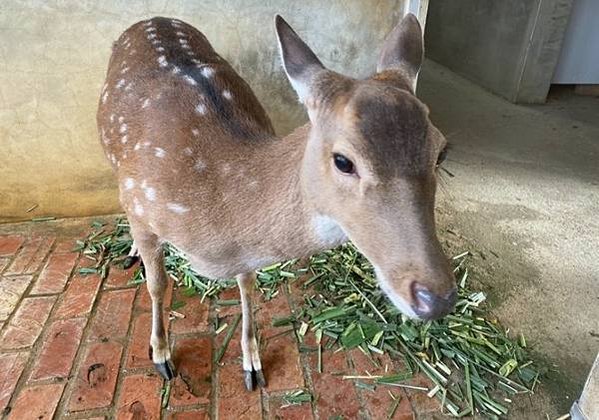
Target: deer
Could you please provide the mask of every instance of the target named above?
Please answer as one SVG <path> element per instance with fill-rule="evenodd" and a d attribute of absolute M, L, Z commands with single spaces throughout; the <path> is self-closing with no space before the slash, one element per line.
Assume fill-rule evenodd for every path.
<path fill-rule="evenodd" d="M 424 58 L 423 33 L 416 16 L 408 13 L 385 38 L 374 74 L 362 80 L 328 70 L 310 48 L 281 16 L 275 16 L 275 27 L 282 66 L 310 120 L 283 138 L 277 137 L 270 120 L 251 88 L 213 48 L 205 36 L 191 25 L 174 18 L 156 17 L 133 24 L 114 42 L 105 83 L 100 94 L 97 121 L 102 147 L 118 180 L 120 201 L 128 219 L 135 246 L 144 264 L 147 286 L 152 301 L 151 357 L 157 371 L 168 381 L 176 377 L 162 309 L 168 278 L 164 267 L 162 245 L 168 242 L 183 252 L 199 275 L 216 279 L 236 278 L 240 292 L 242 315 L 242 378 L 248 390 L 266 386 L 253 320 L 252 298 L 257 269 L 282 261 L 307 256 L 351 241 L 373 265 L 379 286 L 393 304 L 406 316 L 426 320 L 437 319 L 449 313 L 456 303 L 456 281 L 436 234 L 435 199 L 438 167 L 445 154 L 447 139 L 430 121 L 428 108 L 415 96 L 416 81 Z"/>

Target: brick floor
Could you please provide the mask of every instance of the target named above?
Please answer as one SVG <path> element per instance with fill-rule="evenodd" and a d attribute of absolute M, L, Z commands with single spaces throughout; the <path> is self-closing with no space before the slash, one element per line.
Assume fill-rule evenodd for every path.
<path fill-rule="evenodd" d="M 393 402 L 388 390 L 401 400 L 393 418 L 404 420 L 416 418 L 416 414 L 441 417 L 437 400 L 428 398 L 423 392 L 381 387 L 371 391 L 342 378 L 342 374 L 377 374 L 396 367 L 398 362 L 379 357 L 378 368 L 360 352 L 323 352 L 323 373 L 317 371 L 318 354 L 314 351 L 300 351 L 298 340 L 290 326 L 272 327 L 272 318 L 286 316 L 303 304 L 301 282 L 295 282 L 287 293 L 284 289 L 272 300 L 267 302 L 257 294 L 254 307 L 262 360 L 268 387 L 248 393 L 243 385 L 239 343 L 241 324 L 237 329 L 229 346 L 218 364 L 214 362 L 214 356 L 222 344 L 226 330 L 215 335 L 214 322 L 231 325 L 241 306 L 219 306 L 209 301 L 204 302 L 172 284 L 165 299 L 165 310 L 178 376 L 168 387 L 154 371 L 148 353 L 151 318 L 149 295 L 145 286 L 129 283 L 137 267 L 127 270 L 112 268 L 106 280 L 94 275 L 80 276 L 77 267 L 90 265 L 90 261 L 71 250 L 90 220 L 71 221 L 71 229 L 62 229 L 59 222 L 0 226 L 0 417 L 5 418 L 167 419 L 178 420 L 211 418 L 230 419 L 283 419 L 386 418 Z M 285 404 L 284 394 L 302 389 L 314 396 L 312 402 L 291 406 Z M 239 299 L 238 290 L 230 289 L 221 294 L 221 299 Z M 312 335 L 307 334 L 301 348 L 317 348 Z M 416 378 L 414 384 L 430 387 L 424 378 Z"/>

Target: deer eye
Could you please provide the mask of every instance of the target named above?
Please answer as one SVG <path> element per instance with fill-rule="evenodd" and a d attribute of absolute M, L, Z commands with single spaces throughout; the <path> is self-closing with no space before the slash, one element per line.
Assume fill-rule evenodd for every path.
<path fill-rule="evenodd" d="M 447 145 L 440 153 L 438 156 L 437 162 L 436 163 L 436 167 L 439 167 L 445 160 L 447 156 L 448 149 Z"/>
<path fill-rule="evenodd" d="M 337 169 L 343 173 L 347 174 L 351 174 L 355 173 L 355 168 L 353 162 L 344 156 L 340 154 L 335 153 L 333 156 L 334 163 Z"/>

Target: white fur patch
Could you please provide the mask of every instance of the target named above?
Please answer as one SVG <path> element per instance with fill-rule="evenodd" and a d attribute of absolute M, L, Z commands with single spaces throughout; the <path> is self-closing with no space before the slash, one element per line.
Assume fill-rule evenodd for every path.
<path fill-rule="evenodd" d="M 178 203 L 167 203 L 166 206 L 169 210 L 173 211 L 174 213 L 181 214 L 188 212 L 190 210 L 189 208 Z"/>
<path fill-rule="evenodd" d="M 124 117 L 122 116 L 121 116 L 118 118 L 118 122 L 121 123 L 125 122 L 124 121 Z"/>
<path fill-rule="evenodd" d="M 193 152 L 191 148 L 189 147 L 185 147 L 183 151 L 185 155 L 190 156 L 194 153 Z"/>
<path fill-rule="evenodd" d="M 312 227 L 317 236 L 325 246 L 336 246 L 347 241 L 347 237 L 345 233 L 338 223 L 328 216 L 322 215 L 317 215 L 312 218 Z"/>
<path fill-rule="evenodd" d="M 120 72 L 121 74 L 125 74 L 129 69 L 129 67 L 124 67 Z"/>
<path fill-rule="evenodd" d="M 161 67 L 165 67 L 169 64 L 168 63 L 165 56 L 164 55 L 160 55 L 157 60 L 160 66 Z"/>
<path fill-rule="evenodd" d="M 229 90 L 225 89 L 224 91 L 223 89 L 222 95 L 225 99 L 230 100 L 232 99 L 232 94 Z"/>
<path fill-rule="evenodd" d="M 108 96 L 108 91 L 105 91 L 103 95 L 102 96 L 102 102 L 103 104 L 106 103 Z"/>
<path fill-rule="evenodd" d="M 134 145 L 134 150 L 137 151 L 141 148 L 141 146 L 139 142 L 136 142 L 135 147 Z"/>
<path fill-rule="evenodd" d="M 127 131 L 127 124 L 123 123 L 124 124 L 121 124 L 119 131 L 121 133 L 126 133 Z"/>
<path fill-rule="evenodd" d="M 125 85 L 125 81 L 124 79 L 120 79 L 115 86 L 118 90 L 119 89 Z"/>
<path fill-rule="evenodd" d="M 173 74 L 178 74 L 182 71 L 181 70 L 178 66 L 173 66 L 172 70 L 171 70 Z"/>
<path fill-rule="evenodd" d="M 196 80 L 192 77 L 188 75 L 184 75 L 183 77 L 186 82 L 193 86 L 197 85 L 197 84 Z"/>
<path fill-rule="evenodd" d="M 206 107 L 203 103 L 199 103 L 196 107 L 195 109 L 198 114 L 202 115 L 206 114 Z"/>
<path fill-rule="evenodd" d="M 144 214 L 144 209 L 143 207 L 137 198 L 136 197 L 133 199 L 134 205 L 134 211 L 136 215 L 141 216 Z"/>
<path fill-rule="evenodd" d="M 199 160 L 198 159 L 194 165 L 194 169 L 199 172 L 203 171 L 206 167 L 206 164 L 203 162 Z"/>
<path fill-rule="evenodd" d="M 126 134 L 122 136 L 121 139 L 121 143 L 126 144 L 128 140 L 128 136 Z"/>
<path fill-rule="evenodd" d="M 151 187 L 145 187 L 144 190 L 145 197 L 150 201 L 155 201 L 156 199 L 156 192 L 155 188 Z"/>
<path fill-rule="evenodd" d="M 199 130 L 196 128 L 194 128 L 191 130 L 193 135 L 195 136 L 199 136 Z"/>
<path fill-rule="evenodd" d="M 110 122 L 113 123 L 115 119 L 115 114 L 111 114 L 110 117 Z"/>
<path fill-rule="evenodd" d="M 166 154 L 165 150 L 161 148 L 157 147 L 155 149 L 155 156 L 159 158 L 163 158 Z"/>
<path fill-rule="evenodd" d="M 146 108 L 148 107 L 150 103 L 150 99 L 148 98 L 147 98 L 143 101 L 142 106 L 142 108 Z"/>
<path fill-rule="evenodd" d="M 212 68 L 206 66 L 201 69 L 201 73 L 204 77 L 209 78 L 213 76 L 215 72 L 216 71 Z"/>
<path fill-rule="evenodd" d="M 135 180 L 129 177 L 127 178 L 125 178 L 123 183 L 125 190 L 131 190 L 135 185 Z"/>
<path fill-rule="evenodd" d="M 165 51 L 164 47 L 160 46 L 158 47 L 156 47 L 156 51 L 160 52 L 164 52 Z"/>

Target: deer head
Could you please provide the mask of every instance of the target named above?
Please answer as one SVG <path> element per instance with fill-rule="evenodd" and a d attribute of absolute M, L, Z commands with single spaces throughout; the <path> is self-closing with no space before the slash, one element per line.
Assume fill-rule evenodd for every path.
<path fill-rule="evenodd" d="M 439 318 L 452 310 L 456 300 L 455 279 L 436 235 L 434 209 L 438 164 L 446 146 L 446 139 L 430 121 L 428 108 L 415 96 L 416 79 L 423 60 L 423 40 L 421 28 L 415 16 L 409 14 L 395 27 L 385 40 L 375 74 L 366 80 L 357 80 L 326 69 L 314 53 L 279 15 L 275 22 L 284 69 L 292 85 L 306 109 L 311 123 L 311 128 L 302 165 L 301 180 L 304 196 L 321 220 L 341 229 L 374 266 L 380 286 L 395 305 L 408 316 L 425 319 Z"/>

